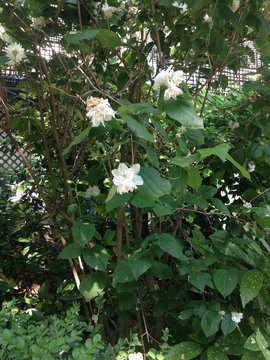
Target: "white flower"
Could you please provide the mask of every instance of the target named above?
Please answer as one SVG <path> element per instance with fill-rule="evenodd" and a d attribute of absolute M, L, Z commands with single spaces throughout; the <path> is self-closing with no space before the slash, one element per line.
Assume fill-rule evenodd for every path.
<path fill-rule="evenodd" d="M 251 209 L 252 208 L 252 204 L 249 202 L 247 202 L 243 201 L 243 206 L 248 209 Z"/>
<path fill-rule="evenodd" d="M 234 12 L 236 12 L 238 9 L 240 5 L 240 0 L 233 0 L 233 2 L 231 6 L 231 10 Z"/>
<path fill-rule="evenodd" d="M 139 352 L 137 353 L 132 353 L 128 355 L 128 360 L 143 360 L 143 354 Z"/>
<path fill-rule="evenodd" d="M 249 339 L 251 340 L 251 344 L 256 344 L 256 339 L 254 338 Z"/>
<path fill-rule="evenodd" d="M 115 112 L 114 111 L 111 107 L 107 99 L 105 100 L 101 98 L 90 97 L 87 101 L 87 108 L 88 112 L 87 112 L 86 116 L 91 119 L 92 125 L 93 127 L 97 127 L 102 124 L 104 127 L 105 125 L 104 121 L 109 121 L 115 116 Z"/>
<path fill-rule="evenodd" d="M 139 164 L 135 164 L 129 168 L 128 168 L 126 164 L 122 163 L 120 163 L 118 169 L 116 169 L 112 170 L 112 174 L 114 177 L 112 181 L 117 188 L 117 192 L 120 194 L 126 193 L 131 191 L 131 192 L 137 188 L 137 186 L 143 185 L 143 179 L 138 174 L 140 170 L 140 166 Z"/>
<path fill-rule="evenodd" d="M 160 87 L 170 87 L 171 83 L 175 84 L 176 85 L 185 80 L 183 71 L 179 70 L 178 71 L 174 71 L 172 68 L 172 66 L 169 67 L 169 68 L 165 70 L 161 70 L 157 75 L 154 80 L 153 90 L 154 89 L 155 90 Z"/>
<path fill-rule="evenodd" d="M 98 186 L 94 185 L 95 186 L 89 186 L 86 191 L 84 197 L 88 199 L 92 197 L 95 197 L 99 195 L 100 194 L 100 190 Z"/>
<path fill-rule="evenodd" d="M 174 1 L 174 3 L 172 5 L 180 9 L 180 13 L 182 14 L 186 12 L 187 12 L 188 8 L 188 5 L 185 3 L 180 3 L 180 4 L 176 1 Z"/>
<path fill-rule="evenodd" d="M 2 25 L 0 23 L 0 36 L 1 40 L 7 43 L 12 43 L 12 39 L 6 32 L 6 31 Z"/>
<path fill-rule="evenodd" d="M 114 7 L 107 4 L 107 3 L 106 1 L 102 7 L 102 11 L 103 13 L 105 18 L 110 18 L 114 15 L 112 14 L 119 12 L 119 8 Z"/>
<path fill-rule="evenodd" d="M 212 17 L 211 17 L 207 14 L 205 14 L 203 18 L 203 21 L 209 24 L 210 28 L 213 26 L 213 21 Z"/>
<path fill-rule="evenodd" d="M 174 84 L 172 83 L 170 83 L 169 87 L 165 90 L 164 95 L 164 100 L 167 100 L 171 98 L 176 99 L 178 95 L 182 94 L 184 92 L 181 89 Z"/>
<path fill-rule="evenodd" d="M 237 324 L 240 323 L 243 318 L 243 313 L 233 312 L 231 314 L 231 318 L 233 322 Z"/>
<path fill-rule="evenodd" d="M 7 63 L 9 65 L 14 66 L 19 63 L 24 59 L 26 58 L 25 51 L 21 45 L 15 42 L 7 46 L 6 51 L 6 56 L 7 56 L 9 60 Z"/>
<path fill-rule="evenodd" d="M 44 27 L 46 26 L 46 20 L 45 18 L 41 16 L 42 17 L 32 18 L 32 25 L 33 29 L 40 30 Z"/>
<path fill-rule="evenodd" d="M 255 164 L 253 162 L 249 162 L 248 165 L 248 172 L 250 173 L 255 171 Z"/>
<path fill-rule="evenodd" d="M 221 310 L 218 312 L 222 319 L 223 319 L 226 314 L 225 311 Z"/>
<path fill-rule="evenodd" d="M 229 123 L 229 128 L 233 130 L 237 128 L 239 128 L 240 125 L 238 121 L 235 122 L 231 121 Z"/>

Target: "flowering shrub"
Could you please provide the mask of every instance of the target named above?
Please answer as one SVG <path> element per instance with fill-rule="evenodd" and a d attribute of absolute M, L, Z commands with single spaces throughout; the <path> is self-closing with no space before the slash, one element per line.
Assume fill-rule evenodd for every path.
<path fill-rule="evenodd" d="M 71 295 L 80 297 L 87 321 L 98 325 L 106 342 L 117 343 L 118 338 L 128 338 L 130 329 L 139 334 L 140 341 L 124 358 L 141 358 L 151 346 L 147 356 L 151 359 L 227 359 L 231 356 L 247 360 L 254 357 L 269 358 L 269 252 L 269 181 L 270 175 L 268 102 L 269 84 L 269 49 L 266 44 L 269 36 L 269 4 L 261 0 L 249 2 L 203 0 L 182 2 L 169 0 L 92 2 L 86 1 L 24 1 L 0 2 L 2 31 L 0 67 L 5 71 L 10 65 L 21 81 L 18 85 L 20 100 L 10 99 L 3 78 L 0 90 L 3 114 L 0 125 L 21 158 L 49 221 L 51 241 L 59 246 L 58 260 L 54 263 L 70 267 L 70 274 L 62 278 L 63 286 L 72 275 Z M 237 70 L 251 53 L 243 43 L 247 40 L 253 41 L 261 53 L 265 66 L 259 70 L 259 80 L 245 83 L 242 96 L 234 92 L 227 96 L 222 95 L 221 88 L 227 82 L 222 73 L 223 69 Z M 195 71 L 203 77 L 192 87 L 188 80 Z M 78 359 L 87 353 L 87 344 L 74 352 Z M 166 344 L 162 356 L 154 349 L 161 340 Z M 50 38 L 60 38 L 59 48 L 54 50 Z M 27 153 L 39 160 L 39 166 L 35 166 Z M 17 136 L 10 130 L 16 128 Z"/>

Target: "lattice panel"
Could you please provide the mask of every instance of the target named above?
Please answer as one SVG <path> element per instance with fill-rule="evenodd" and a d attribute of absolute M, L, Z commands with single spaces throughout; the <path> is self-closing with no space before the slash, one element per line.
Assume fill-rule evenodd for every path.
<path fill-rule="evenodd" d="M 10 145 L 6 145 L 7 139 L 6 141 L 6 136 L 3 131 L 0 130 L 0 171 L 7 170 L 13 171 L 15 172 L 19 170 L 23 165 L 20 156 L 10 149 Z"/>

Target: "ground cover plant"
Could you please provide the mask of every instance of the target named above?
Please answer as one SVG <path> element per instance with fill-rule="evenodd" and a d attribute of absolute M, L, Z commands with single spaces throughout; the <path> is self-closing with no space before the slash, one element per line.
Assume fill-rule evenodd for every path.
<path fill-rule="evenodd" d="M 1 312 L 2 354 L 19 358 L 24 350 L 26 359 L 43 350 L 52 358 L 82 358 L 92 354 L 93 358 L 164 359 L 266 359 L 270 359 L 269 292 L 270 263 L 269 244 L 270 231 L 269 72 L 269 1 L 189 0 L 185 2 L 166 0 L 134 1 L 30 0 L 2 1 L 0 5 L 1 129 L 5 135 L 4 143 L 18 153 L 25 168 L 19 174 L 1 173 L 0 213 L 1 235 L 0 273 L 1 300 L 5 309 Z M 262 64 L 255 77 L 240 88 L 228 89 L 228 80 L 222 71 L 226 68 L 236 71 L 254 55 L 246 41 L 251 41 L 260 53 Z M 63 335 L 43 349 L 38 347 L 40 337 L 50 334 L 58 321 Z M 14 72 L 17 80 L 16 97 L 7 88 L 7 70 Z M 66 328 L 66 317 L 73 315 L 74 333 Z M 189 77 L 196 72 L 201 74 L 196 84 L 190 86 Z M 9 338 L 22 335 L 23 341 L 10 343 Z M 16 328 L 16 321 L 22 324 L 22 334 Z M 41 323 L 43 334 L 35 329 Z M 20 299 L 19 305 L 12 300 L 14 296 Z M 81 311 L 74 303 L 80 301 Z"/>

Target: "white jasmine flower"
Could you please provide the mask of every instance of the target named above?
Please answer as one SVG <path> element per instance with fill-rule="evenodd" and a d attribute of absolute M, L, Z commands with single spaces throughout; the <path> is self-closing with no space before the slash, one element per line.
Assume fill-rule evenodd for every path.
<path fill-rule="evenodd" d="M 98 186 L 94 185 L 93 186 L 89 186 L 86 191 L 84 197 L 88 199 L 92 197 L 95 197 L 99 195 L 100 194 L 100 190 Z"/>
<path fill-rule="evenodd" d="M 143 354 L 139 352 L 137 353 L 132 353 L 128 355 L 128 360 L 143 360 Z"/>
<path fill-rule="evenodd" d="M 231 314 L 231 318 L 234 323 L 239 324 L 243 318 L 243 313 L 233 312 Z"/>
<path fill-rule="evenodd" d="M 212 17 L 211 17 L 207 14 L 205 14 L 203 18 L 203 21 L 209 24 L 210 28 L 213 26 L 213 21 Z"/>
<path fill-rule="evenodd" d="M 40 30 L 44 27 L 46 26 L 46 20 L 45 18 L 41 16 L 42 17 L 32 18 L 32 25 L 33 29 Z"/>
<path fill-rule="evenodd" d="M 186 127 L 182 126 L 178 129 L 178 130 L 176 134 L 177 139 L 178 138 L 181 138 L 182 136 L 186 131 Z"/>
<path fill-rule="evenodd" d="M 234 12 L 236 12 L 238 9 L 240 5 L 240 0 L 233 0 L 233 2 L 231 6 L 231 10 Z"/>
<path fill-rule="evenodd" d="M 222 319 L 223 319 L 226 314 L 225 311 L 222 310 L 218 312 Z"/>
<path fill-rule="evenodd" d="M 113 6 L 108 5 L 108 4 L 106 1 L 102 7 L 102 11 L 104 15 L 105 18 L 110 18 L 114 15 L 113 14 L 118 12 L 119 10 L 120 9 Z"/>
<path fill-rule="evenodd" d="M 185 3 L 180 3 L 180 4 L 176 1 L 174 1 L 174 3 L 172 5 L 180 9 L 180 13 L 182 14 L 186 12 L 187 12 L 188 8 L 188 5 Z"/>
<path fill-rule="evenodd" d="M 172 66 L 169 67 L 169 68 L 165 70 L 161 70 L 157 75 L 154 80 L 153 90 L 154 89 L 155 90 L 160 87 L 170 87 L 171 83 L 176 85 L 185 80 L 183 71 L 179 70 L 178 71 L 174 71 L 172 68 Z"/>
<path fill-rule="evenodd" d="M 11 37 L 6 33 L 6 31 L 2 25 L 0 23 L 0 36 L 1 40 L 7 43 L 12 43 L 13 41 Z"/>
<path fill-rule="evenodd" d="M 255 164 L 253 162 L 249 162 L 248 165 L 248 172 L 250 173 L 255 171 Z"/>
<path fill-rule="evenodd" d="M 26 58 L 25 51 L 21 45 L 15 42 L 7 46 L 6 51 L 6 56 L 7 56 L 9 60 L 7 63 L 8 65 L 15 66 L 15 65 L 20 63 L 22 60 Z"/>
<path fill-rule="evenodd" d="M 229 123 L 229 128 L 233 130 L 237 128 L 239 128 L 240 125 L 238 121 L 235 122 L 231 121 Z"/>
<path fill-rule="evenodd" d="M 249 339 L 251 340 L 251 344 L 256 344 L 256 339 L 254 338 Z"/>
<path fill-rule="evenodd" d="M 93 127 L 97 127 L 102 124 L 104 127 L 105 125 L 104 121 L 109 121 L 115 116 L 115 112 L 114 111 L 111 107 L 107 99 L 105 100 L 101 98 L 90 97 L 87 101 L 87 108 L 88 112 L 87 112 L 86 116 L 91 119 L 92 125 Z"/>
<path fill-rule="evenodd" d="M 249 202 L 245 202 L 244 200 L 243 205 L 244 207 L 248 209 L 251 209 L 252 208 L 252 204 Z"/>
<path fill-rule="evenodd" d="M 174 84 L 172 83 L 170 83 L 169 87 L 165 90 L 164 95 L 164 100 L 167 100 L 171 98 L 176 99 L 178 95 L 182 94 L 184 92 L 181 89 Z"/>
<path fill-rule="evenodd" d="M 137 186 L 143 185 L 143 179 L 138 174 L 140 170 L 140 166 L 139 164 L 135 164 L 129 168 L 128 168 L 126 164 L 122 163 L 120 163 L 118 169 L 116 169 L 112 170 L 112 174 L 114 177 L 112 181 L 117 188 L 117 192 L 120 194 L 131 192 L 137 188 Z"/>

